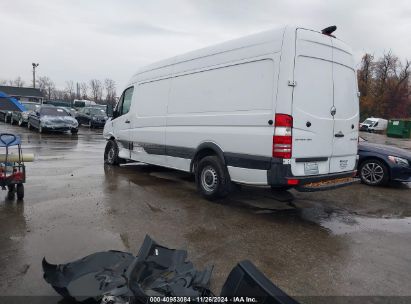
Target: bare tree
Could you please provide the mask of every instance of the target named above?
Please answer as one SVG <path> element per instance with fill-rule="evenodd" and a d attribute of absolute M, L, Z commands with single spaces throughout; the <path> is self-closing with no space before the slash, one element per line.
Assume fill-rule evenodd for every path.
<path fill-rule="evenodd" d="M 387 118 L 397 117 L 395 118 L 408 117 L 411 115 L 411 101 L 410 97 L 411 89 L 411 81 L 410 77 L 411 69 L 411 63 L 407 59 L 404 63 L 397 57 L 390 52 L 383 54 L 384 55 L 375 62 L 373 56 L 366 54 L 363 58 L 361 66 L 358 72 L 358 83 L 361 94 L 360 101 L 362 119 L 372 115 Z"/>
<path fill-rule="evenodd" d="M 9 80 L 9 85 L 12 86 L 19 87 L 23 87 L 25 83 L 19 75 L 15 80 Z"/>
<path fill-rule="evenodd" d="M 104 84 L 106 92 L 106 102 L 109 103 L 113 104 L 115 103 L 116 91 L 116 84 L 114 80 L 107 78 L 104 80 Z"/>
<path fill-rule="evenodd" d="M 360 70 L 359 68 L 358 73 L 358 83 L 359 89 L 361 93 L 361 96 L 367 96 L 370 89 L 371 80 L 374 66 L 373 62 L 374 58 L 374 56 L 370 54 L 366 53 L 362 58 Z"/>
<path fill-rule="evenodd" d="M 46 89 L 46 88 L 51 81 L 48 76 L 40 76 L 39 78 L 38 76 L 36 83 L 37 81 L 37 88 L 38 88 L 44 93 Z"/>
<path fill-rule="evenodd" d="M 50 99 L 55 98 L 54 93 L 55 89 L 55 85 L 54 83 L 49 77 L 45 76 L 42 76 L 37 79 L 37 86 L 46 98 L 47 97 L 50 101 Z"/>
<path fill-rule="evenodd" d="M 3 79 L 1 80 L 0 81 L 0 85 L 7 85 L 8 81 Z"/>
<path fill-rule="evenodd" d="M 67 99 L 73 100 L 75 97 L 74 83 L 71 79 L 70 81 L 66 81 L 66 86 L 65 90 L 67 94 Z"/>
<path fill-rule="evenodd" d="M 102 96 L 103 88 L 100 80 L 96 79 L 93 79 L 89 82 L 92 95 L 93 100 L 96 102 L 102 99 Z"/>
<path fill-rule="evenodd" d="M 88 91 L 89 87 L 88 87 L 87 83 L 83 82 L 81 83 L 80 84 L 81 98 L 84 99 L 88 99 Z"/>
<path fill-rule="evenodd" d="M 68 95 L 66 91 L 65 90 L 61 90 L 55 89 L 52 92 L 52 98 L 58 100 L 66 100 L 68 99 Z"/>

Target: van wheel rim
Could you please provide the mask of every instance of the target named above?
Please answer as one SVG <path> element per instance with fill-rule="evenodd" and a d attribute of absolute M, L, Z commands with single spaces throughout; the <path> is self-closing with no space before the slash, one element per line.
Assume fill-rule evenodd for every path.
<path fill-rule="evenodd" d="M 362 176 L 365 181 L 371 184 L 376 184 L 380 182 L 383 178 L 384 177 L 384 173 L 383 169 L 379 164 L 375 163 L 368 163 L 363 166 L 361 173 Z"/>
<path fill-rule="evenodd" d="M 218 183 L 218 175 L 215 169 L 209 166 L 207 166 L 202 170 L 201 175 L 201 183 L 204 190 L 208 192 L 212 192 L 216 190 Z"/>
<path fill-rule="evenodd" d="M 115 155 L 114 147 L 112 146 L 109 150 L 107 154 L 107 159 L 109 163 L 112 163 L 114 159 Z"/>

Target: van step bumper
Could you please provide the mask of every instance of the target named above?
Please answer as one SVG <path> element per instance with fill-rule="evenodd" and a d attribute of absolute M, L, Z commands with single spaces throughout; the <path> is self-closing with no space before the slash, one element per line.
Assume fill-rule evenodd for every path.
<path fill-rule="evenodd" d="M 342 178 L 330 179 L 330 180 L 315 182 L 308 183 L 300 186 L 297 186 L 295 189 L 301 192 L 313 192 L 331 190 L 336 189 L 342 187 L 348 186 L 353 184 L 360 183 L 360 179 L 359 178 L 349 177 L 344 177 Z"/>
<path fill-rule="evenodd" d="M 268 184 L 275 187 L 284 186 L 290 186 L 295 188 L 300 191 L 310 192 L 319 191 L 323 191 L 337 188 L 349 185 L 360 181 L 359 179 L 355 178 L 357 174 L 357 170 L 355 170 L 317 175 L 299 176 L 294 176 L 291 171 L 291 164 L 283 164 L 281 159 L 272 158 L 271 163 L 271 167 L 267 172 L 267 178 Z"/>

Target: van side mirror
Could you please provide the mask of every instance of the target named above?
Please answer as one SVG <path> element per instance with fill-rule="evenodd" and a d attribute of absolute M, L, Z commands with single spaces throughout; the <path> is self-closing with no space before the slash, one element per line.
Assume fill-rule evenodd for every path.
<path fill-rule="evenodd" d="M 106 110 L 106 114 L 108 117 L 112 117 L 114 116 L 113 105 L 111 104 L 107 104 Z"/>

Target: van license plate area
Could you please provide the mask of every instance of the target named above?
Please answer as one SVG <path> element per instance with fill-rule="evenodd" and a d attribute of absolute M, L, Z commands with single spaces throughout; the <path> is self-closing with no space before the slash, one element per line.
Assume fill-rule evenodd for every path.
<path fill-rule="evenodd" d="M 315 175 L 319 174 L 319 172 L 318 163 L 314 162 L 307 162 L 305 163 L 304 164 L 304 171 L 305 175 Z"/>

